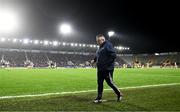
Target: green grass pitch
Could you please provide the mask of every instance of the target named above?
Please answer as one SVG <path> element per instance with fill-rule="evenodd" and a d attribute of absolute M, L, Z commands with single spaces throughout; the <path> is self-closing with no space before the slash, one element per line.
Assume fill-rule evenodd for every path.
<path fill-rule="evenodd" d="M 31 95 L 38 94 L 51 93 L 55 93 L 92 90 L 96 90 L 97 86 L 96 77 L 96 69 L 12 69 L 0 69 L 0 111 L 10 111 L 14 110 L 19 111 L 36 111 L 40 110 L 45 111 L 84 111 L 129 111 L 133 110 L 142 111 L 140 110 L 149 111 L 172 111 L 179 110 L 180 112 L 180 69 L 116 69 L 114 73 L 114 82 L 119 88 L 134 87 L 149 85 L 167 84 L 178 83 L 177 85 L 172 85 L 153 87 L 141 88 L 127 89 L 123 89 L 122 91 L 124 95 L 122 102 L 116 102 L 116 97 L 113 91 L 104 91 L 103 99 L 108 101 L 100 104 L 95 104 L 91 101 L 96 97 L 96 92 L 88 92 L 72 94 L 54 95 L 31 97 L 19 98 L 1 99 L 1 97 L 8 96 Z M 109 88 L 105 82 L 104 87 L 105 89 Z"/>

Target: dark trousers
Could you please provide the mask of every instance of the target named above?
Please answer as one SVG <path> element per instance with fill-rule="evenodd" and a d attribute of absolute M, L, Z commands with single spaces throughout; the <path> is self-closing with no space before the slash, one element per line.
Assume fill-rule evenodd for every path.
<path fill-rule="evenodd" d="M 98 71 L 97 76 L 98 90 L 98 94 L 97 98 L 100 99 L 102 98 L 103 89 L 103 85 L 104 79 L 106 81 L 109 86 L 113 89 L 116 94 L 117 95 L 121 95 L 121 92 L 120 91 L 116 86 L 113 81 L 113 71 L 115 70 L 108 70 L 106 71 Z"/>

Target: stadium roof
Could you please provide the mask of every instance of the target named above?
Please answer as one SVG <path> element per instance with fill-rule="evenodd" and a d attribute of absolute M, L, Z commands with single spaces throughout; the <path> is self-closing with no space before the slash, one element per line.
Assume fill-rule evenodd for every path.
<path fill-rule="evenodd" d="M 37 40 L 39 39 L 31 40 L 27 38 L 23 39 L 12 38 L 14 39 L 8 38 L 2 37 L 4 38 L 0 38 L 0 48 L 5 46 L 6 45 L 10 47 L 10 48 L 13 48 L 13 46 L 17 46 L 16 47 L 20 45 L 21 46 L 23 47 L 21 48 L 30 47 L 35 47 L 36 45 L 36 48 L 39 48 L 40 45 L 41 47 L 44 46 L 49 48 L 50 49 L 52 47 L 57 47 L 55 48 L 62 47 L 71 47 L 72 50 L 76 50 L 78 48 L 82 48 L 86 49 L 87 48 L 91 48 L 95 50 L 98 48 L 99 48 L 99 46 L 95 44 L 91 44 L 79 43 L 74 43 L 62 42 L 58 41 L 46 40 Z M 129 47 L 119 46 L 114 46 L 114 47 L 118 52 L 123 51 L 130 50 L 130 48 Z M 11 44 L 11 47 L 10 46 Z"/>
<path fill-rule="evenodd" d="M 179 51 L 179 50 L 176 44 L 178 41 L 177 36 L 178 32 L 175 27 L 179 20 L 178 13 L 178 8 L 177 3 L 173 2 L 161 1 L 145 1 L 113 0 L 109 1 L 101 0 L 0 0 L 0 10 L 7 8 L 13 10 L 16 14 L 19 24 L 18 31 L 9 34 L 0 32 L 0 37 L 17 38 L 29 38 L 33 40 L 37 39 L 40 40 L 53 40 L 70 42 L 77 43 L 95 44 L 95 36 L 100 33 L 104 34 L 108 37 L 108 31 L 114 31 L 116 34 L 109 39 L 117 46 L 121 45 L 130 47 L 132 52 L 137 53 L 162 52 Z M 68 23 L 72 26 L 73 32 L 71 35 L 64 35 L 60 34 L 58 30 L 60 25 L 64 23 Z"/>

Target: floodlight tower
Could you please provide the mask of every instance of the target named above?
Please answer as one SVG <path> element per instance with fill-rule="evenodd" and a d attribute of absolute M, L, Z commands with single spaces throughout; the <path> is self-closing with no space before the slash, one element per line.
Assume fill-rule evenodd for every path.
<path fill-rule="evenodd" d="M 113 31 L 109 31 L 108 34 L 109 38 L 110 37 L 114 36 L 115 32 Z"/>
<path fill-rule="evenodd" d="M 65 24 L 61 24 L 59 28 L 60 33 L 66 35 L 72 33 L 72 28 L 70 24 L 64 23 Z"/>
<path fill-rule="evenodd" d="M 19 26 L 19 22 L 17 14 L 12 10 L 3 8 L 0 8 L 0 34 L 9 33 L 15 32 L 18 28 Z"/>

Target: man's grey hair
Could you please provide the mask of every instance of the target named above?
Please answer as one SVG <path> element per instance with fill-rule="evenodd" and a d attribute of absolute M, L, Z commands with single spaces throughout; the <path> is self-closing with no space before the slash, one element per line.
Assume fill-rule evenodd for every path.
<path fill-rule="evenodd" d="M 102 34 L 98 34 L 96 37 L 97 40 L 99 37 L 104 37 L 104 38 L 106 37 Z"/>

